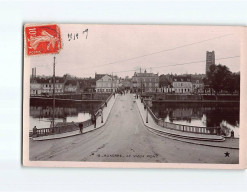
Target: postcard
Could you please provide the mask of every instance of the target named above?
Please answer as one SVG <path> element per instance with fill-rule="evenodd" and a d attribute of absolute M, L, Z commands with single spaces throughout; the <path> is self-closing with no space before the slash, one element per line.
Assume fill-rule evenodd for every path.
<path fill-rule="evenodd" d="M 246 131 L 247 126 L 244 122 L 247 113 L 246 108 L 247 83 L 246 72 L 246 29 L 242 26 L 194 26 L 172 25 L 129 25 L 79 24 L 24 24 L 23 72 L 23 165 L 38 167 L 76 167 L 133 168 L 196 168 L 219 169 L 246 169 Z"/>

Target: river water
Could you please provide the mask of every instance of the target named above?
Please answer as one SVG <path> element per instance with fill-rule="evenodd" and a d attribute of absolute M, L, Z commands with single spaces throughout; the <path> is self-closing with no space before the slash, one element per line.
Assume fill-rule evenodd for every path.
<path fill-rule="evenodd" d="M 165 119 L 166 122 L 170 122 L 178 124 L 194 126 L 205 127 L 224 126 L 226 130 L 226 136 L 230 136 L 230 131 L 233 130 L 234 132 L 234 137 L 237 138 L 239 137 L 239 103 L 173 103 L 169 102 L 158 103 L 153 102 L 152 106 L 152 110 L 155 115 L 159 118 Z"/>
<path fill-rule="evenodd" d="M 64 122 L 62 121 L 70 122 L 74 121 L 75 122 L 81 122 L 87 120 L 91 118 L 91 112 L 97 110 L 98 106 L 101 104 L 100 102 L 94 103 L 63 103 L 56 102 L 55 111 L 55 123 L 58 122 Z M 37 103 L 31 103 L 30 106 L 30 131 L 35 125 L 38 129 L 41 128 L 49 128 L 51 124 L 52 120 L 53 113 L 52 104 L 50 103 L 39 103 L 35 102 Z"/>
<path fill-rule="evenodd" d="M 162 118 L 169 122 L 186 125 L 204 127 L 211 127 L 223 125 L 230 130 L 226 132 L 227 136 L 230 136 L 230 131 L 233 130 L 234 132 L 234 137 L 239 138 L 239 103 L 169 103 L 165 102 L 161 103 L 157 103 L 153 102 L 151 109 L 158 118 Z M 91 117 L 90 113 L 98 108 L 100 102 L 96 103 L 61 103 L 57 102 L 55 110 L 55 122 L 64 122 L 62 121 L 71 122 L 79 122 L 87 120 Z M 53 111 L 52 110 L 52 103 L 35 103 L 31 103 L 30 108 L 30 130 L 35 126 L 38 128 L 48 128 L 51 124 Z"/>

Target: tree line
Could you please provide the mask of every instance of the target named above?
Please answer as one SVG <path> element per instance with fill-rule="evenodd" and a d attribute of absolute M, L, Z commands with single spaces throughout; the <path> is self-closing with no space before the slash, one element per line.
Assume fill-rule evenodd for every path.
<path fill-rule="evenodd" d="M 216 96 L 219 92 L 227 92 L 231 94 L 235 93 L 240 94 L 240 72 L 235 73 L 230 71 L 229 68 L 224 65 L 218 64 L 220 65 L 212 65 L 209 67 L 209 71 L 206 73 L 206 77 L 202 80 L 204 81 L 204 86 L 209 89 L 213 89 Z"/>

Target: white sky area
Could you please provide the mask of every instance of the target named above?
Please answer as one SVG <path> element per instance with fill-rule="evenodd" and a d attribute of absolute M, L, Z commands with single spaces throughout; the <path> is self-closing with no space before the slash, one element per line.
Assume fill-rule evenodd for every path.
<path fill-rule="evenodd" d="M 206 55 L 206 51 L 215 51 L 216 64 L 220 63 L 227 66 L 233 72 L 240 71 L 240 57 L 235 58 L 216 60 L 219 58 L 223 58 L 235 56 L 240 56 L 240 27 L 194 26 L 176 26 L 154 25 L 108 25 L 64 24 L 60 26 L 62 41 L 62 48 L 59 54 L 53 54 L 30 56 L 31 68 L 36 67 L 37 75 L 52 75 L 53 57 L 56 56 L 56 75 L 61 76 L 67 73 L 79 77 L 94 77 L 95 72 L 100 73 L 116 74 L 121 77 L 127 76 L 132 77 L 135 71 L 128 70 L 135 70 L 139 72 L 140 68 L 145 69 L 149 72 L 164 74 L 172 73 L 181 74 L 185 73 L 192 74 L 196 73 L 198 74 L 205 73 Z M 68 33 L 79 34 L 79 39 L 68 41 Z M 172 65 L 197 61 L 201 61 L 205 61 L 196 63 L 176 66 L 169 66 Z M 86 29 L 88 29 L 88 37 L 82 33 Z M 144 55 L 147 56 L 131 60 L 126 60 Z M 160 51 L 165 51 L 156 54 L 148 55 Z M 173 49 L 181 46 L 185 47 Z M 188 46 L 183 45 L 193 44 Z M 164 66 L 157 68 L 153 67 Z"/>

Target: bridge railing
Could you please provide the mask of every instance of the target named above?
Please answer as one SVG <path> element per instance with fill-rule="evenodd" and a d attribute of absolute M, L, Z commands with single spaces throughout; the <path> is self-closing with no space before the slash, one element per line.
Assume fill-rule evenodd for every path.
<path fill-rule="evenodd" d="M 179 124 L 167 122 L 166 123 L 165 119 L 161 119 L 157 118 L 145 101 L 146 100 L 143 100 L 144 108 L 148 110 L 149 113 L 157 125 L 159 125 L 159 126 L 173 130 L 181 131 L 185 132 L 194 133 L 203 134 L 220 135 L 221 129 L 219 126 L 215 127 L 206 127 L 192 126 Z"/>
<path fill-rule="evenodd" d="M 64 133 L 74 131 L 79 129 L 79 123 L 81 123 L 83 124 L 83 128 L 89 127 L 89 126 L 93 125 L 93 123 L 91 119 L 88 119 L 88 120 L 81 122 L 74 122 L 63 124 L 62 124 L 58 126 L 47 128 L 42 128 L 34 130 L 32 131 L 34 132 L 30 133 L 30 137 L 38 137 L 51 135 Z M 99 109 L 102 108 L 102 109 L 108 105 L 105 105 L 109 102 L 113 94 L 111 94 L 104 103 L 100 104 L 95 113 L 97 119 L 99 116 Z"/>

